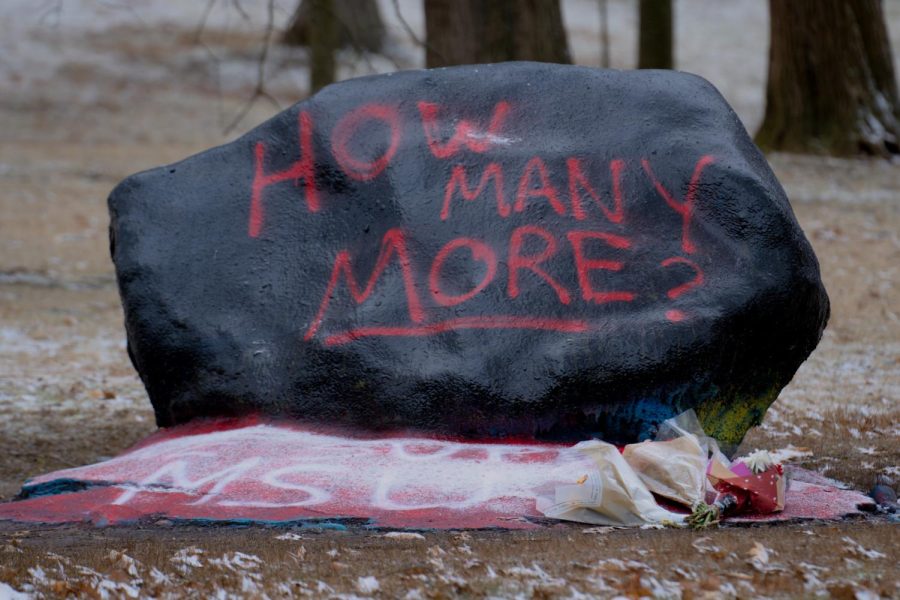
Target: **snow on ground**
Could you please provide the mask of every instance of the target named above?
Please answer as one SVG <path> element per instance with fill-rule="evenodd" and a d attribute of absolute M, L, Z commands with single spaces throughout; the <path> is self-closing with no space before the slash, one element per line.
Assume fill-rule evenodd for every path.
<path fill-rule="evenodd" d="M 0 416 L 11 419 L 7 437 L 39 434 L 48 445 L 67 419 L 70 428 L 89 427 L 103 414 L 105 436 L 130 423 L 118 446 L 99 451 L 112 452 L 152 430 L 153 417 L 147 398 L 125 355 L 121 319 L 107 247 L 104 197 L 118 180 L 131 172 L 174 160 L 231 138 L 277 112 L 277 107 L 259 100 L 233 131 L 224 131 L 253 92 L 266 17 L 267 0 L 41 0 L 0 1 Z M 823 342 L 782 395 L 763 427 L 769 438 L 800 443 L 803 434 L 827 436 L 829 415 L 851 413 L 861 439 L 895 434 L 900 394 L 900 290 L 900 180 L 898 163 L 776 155 L 769 158 L 822 262 L 823 276 L 833 301 L 833 315 Z M 678 68 L 705 76 L 720 89 L 752 133 L 762 118 L 768 41 L 766 0 L 679 0 L 675 3 Z M 423 66 L 423 51 L 406 29 L 408 25 L 420 41 L 425 34 L 420 0 L 392 0 L 378 0 L 389 32 L 385 55 L 358 56 L 348 50 L 340 55 L 341 77 Z M 265 84 L 283 107 L 304 97 L 307 77 L 305 50 L 274 46 L 267 64 Z M 576 63 L 597 66 L 600 62 L 598 0 L 563 0 L 563 11 Z M 608 0 L 612 67 L 631 68 L 636 63 L 637 0 Z M 900 2 L 884 2 L 895 55 L 900 58 Z M 285 27 L 296 0 L 275 0 L 275 28 Z M 47 464 L 48 469 L 96 458 L 95 454 Z M 20 483 L 9 480 L 0 489 L 1 497 Z M 25 470 L 30 454 L 17 447 Z M 896 469 L 890 454 L 878 463 Z"/>
<path fill-rule="evenodd" d="M 94 69 L 103 77 L 178 87 L 179 82 L 172 82 L 172 66 L 199 70 L 206 79 L 225 93 L 251 90 L 256 80 L 256 56 L 267 19 L 267 0 L 217 1 L 210 4 L 199 0 L 5 0 L 0 6 L 0 84 L 20 87 L 49 85 L 60 76 Z M 675 5 L 677 68 L 704 76 L 721 90 L 751 132 L 760 124 L 763 112 L 768 48 L 768 12 L 766 0 L 733 0 L 727 3 L 708 0 L 679 0 Z M 385 56 L 342 53 L 340 78 L 423 66 L 425 53 L 417 41 L 425 38 L 421 0 L 378 0 L 388 33 Z M 600 64 L 600 3 L 596 0 L 562 0 L 563 13 L 575 62 L 596 67 Z M 611 67 L 625 69 L 636 65 L 637 29 L 637 0 L 608 0 Z M 306 93 L 305 51 L 275 47 L 269 69 L 270 86 L 280 96 L 294 101 Z M 175 48 L 157 64 L 138 56 L 152 32 L 167 35 L 176 32 L 192 44 Z M 900 55 L 900 2 L 884 2 L 896 61 Z M 69 90 L 80 103 L 104 102 L 104 90 L 87 81 Z M 131 47 L 114 51 L 104 42 L 110 31 L 125 30 L 138 34 Z M 274 0 L 274 25 L 279 31 L 286 26 L 297 0 Z M 253 52 L 233 52 L 220 44 L 230 36 L 246 40 Z M 414 32 L 415 41 L 407 31 L 407 26 Z"/>
<path fill-rule="evenodd" d="M 150 403 L 125 354 L 122 318 L 107 248 L 105 196 L 120 177 L 226 141 L 276 113 L 277 107 L 258 101 L 232 132 L 224 132 L 253 90 L 268 0 L 215 0 L 198 40 L 207 0 L 1 0 L 0 5 L 0 456 L 0 499 L 12 496 L 29 475 L 103 460 L 154 430 Z M 706 597 L 833 595 L 858 598 L 897 594 L 890 527 L 867 522 L 840 525 L 717 530 L 699 537 L 691 532 L 548 531 L 521 537 L 474 534 L 336 537 L 320 534 L 178 528 L 52 532 L 0 532 L 0 580 L 0 598 L 17 597 L 15 590 L 46 595 L 83 594 L 94 596 L 226 597 L 229 589 L 246 595 L 337 595 L 523 595 L 612 596 L 616 594 Z M 745 443 L 746 448 L 808 446 L 814 455 L 803 465 L 867 489 L 877 473 L 899 480 L 900 366 L 900 167 L 897 163 L 775 155 L 769 157 L 820 260 L 833 305 L 832 319 L 820 346 Z M 768 43 L 767 0 L 675 0 L 678 68 L 703 75 L 719 88 L 752 133 L 762 119 Z M 384 56 L 341 54 L 341 77 L 423 66 L 423 49 L 410 37 L 390 0 L 378 0 L 390 34 Z M 598 0 L 563 0 L 563 11 L 576 63 L 595 66 L 600 64 Z M 267 86 L 283 108 L 306 95 L 305 51 L 274 47 L 266 71 Z M 612 67 L 632 68 L 636 61 L 637 0 L 608 0 Z M 425 36 L 420 0 L 399 0 L 400 14 L 419 40 Z M 900 64 L 900 1 L 884 1 L 896 61 Z M 283 28 L 297 0 L 275 0 L 275 25 Z"/>

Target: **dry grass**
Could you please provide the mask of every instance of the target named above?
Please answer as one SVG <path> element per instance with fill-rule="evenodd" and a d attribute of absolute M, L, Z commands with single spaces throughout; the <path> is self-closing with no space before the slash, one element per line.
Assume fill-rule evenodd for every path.
<path fill-rule="evenodd" d="M 0 499 L 12 497 L 27 476 L 111 457 L 153 430 L 152 410 L 124 352 L 120 309 L 107 252 L 105 196 L 117 180 L 133 171 L 172 161 L 223 141 L 221 114 L 234 114 L 250 90 L 237 86 L 219 95 L 210 77 L 211 67 L 191 44 L 194 29 L 122 27 L 68 41 L 63 53 L 55 46 L 62 37 L 41 37 L 59 64 L 52 77 L 28 85 L 30 73 L 14 73 L 0 96 L 0 289 Z M 854 521 L 724 528 L 709 532 L 592 530 L 565 524 L 534 532 L 426 532 L 421 539 L 386 538 L 381 532 L 175 527 L 166 524 L 104 529 L 74 527 L 22 529 L 14 524 L 0 524 L 0 581 L 49 596 L 124 597 L 130 594 L 207 597 L 219 591 L 248 596 L 356 594 L 387 597 L 600 596 L 711 598 L 771 596 L 900 597 L 897 578 L 898 536 L 885 516 Z M 748 434 L 744 449 L 806 446 L 815 454 L 802 464 L 867 491 L 879 474 L 900 480 L 900 185 L 896 164 L 775 156 L 770 158 L 819 257 L 834 313 L 822 344 L 779 398 L 762 426 Z M 205 38 L 238 74 L 252 71 L 253 36 L 210 30 Z M 260 104 L 247 118 L 248 125 L 269 116 L 269 107 Z M 200 548 L 195 568 L 190 566 L 190 547 Z M 292 82 L 282 78 L 279 91 L 291 90 Z M 96 56 L 115 58 L 99 67 Z"/>
<path fill-rule="evenodd" d="M 545 597 L 589 595 L 600 596 L 709 598 L 736 597 L 805 597 L 823 593 L 837 598 L 853 598 L 864 591 L 889 597 L 900 593 L 895 565 L 897 553 L 896 529 L 881 522 L 868 521 L 856 523 L 791 525 L 722 529 L 700 533 L 680 530 L 650 531 L 590 529 L 567 525 L 534 532 L 427 532 L 414 539 L 385 537 L 381 532 L 349 531 L 345 532 L 251 528 L 158 527 L 91 529 L 72 527 L 15 532 L 7 527 L 0 534 L 0 580 L 54 597 L 73 592 L 91 597 L 106 586 L 115 598 L 126 595 L 128 585 L 146 595 L 208 597 L 222 589 L 255 597 L 265 591 L 269 596 L 358 594 L 377 585 L 376 597 L 427 598 L 504 596 Z"/>

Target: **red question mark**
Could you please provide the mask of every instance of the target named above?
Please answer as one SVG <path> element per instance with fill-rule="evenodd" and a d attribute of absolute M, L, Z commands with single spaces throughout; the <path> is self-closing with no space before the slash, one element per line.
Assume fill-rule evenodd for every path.
<path fill-rule="evenodd" d="M 661 262 L 661 267 L 669 267 L 675 264 L 683 264 L 689 266 L 694 270 L 695 274 L 694 278 L 687 282 L 677 286 L 667 291 L 667 296 L 674 300 L 688 291 L 703 284 L 704 280 L 703 272 L 697 264 L 686 258 L 677 256 L 666 259 Z M 667 318 L 673 322 L 678 322 L 683 320 L 687 317 L 681 310 L 675 309 L 671 309 L 665 312 Z"/>

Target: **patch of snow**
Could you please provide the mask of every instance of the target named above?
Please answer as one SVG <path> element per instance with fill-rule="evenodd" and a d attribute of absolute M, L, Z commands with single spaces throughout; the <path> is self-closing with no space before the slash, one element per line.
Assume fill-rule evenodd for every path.
<path fill-rule="evenodd" d="M 26 600 L 34 597 L 33 595 L 17 591 L 6 583 L 0 582 L 0 600 Z"/>
<path fill-rule="evenodd" d="M 198 568 L 204 566 L 201 557 L 204 553 L 202 549 L 193 546 L 181 549 L 170 559 L 184 574 L 190 573 L 193 568 Z"/>
<path fill-rule="evenodd" d="M 355 586 L 358 591 L 363 594 L 372 594 L 380 589 L 380 584 L 377 578 L 373 576 L 360 576 L 357 580 Z"/>
<path fill-rule="evenodd" d="M 419 533 L 402 531 L 392 531 L 392 532 L 385 533 L 383 537 L 392 539 L 413 540 L 425 540 L 425 536 Z"/>
<path fill-rule="evenodd" d="M 873 549 L 867 549 L 850 537 L 845 536 L 841 539 L 845 544 L 845 550 L 850 554 L 858 558 L 875 559 L 885 558 L 888 555 Z"/>

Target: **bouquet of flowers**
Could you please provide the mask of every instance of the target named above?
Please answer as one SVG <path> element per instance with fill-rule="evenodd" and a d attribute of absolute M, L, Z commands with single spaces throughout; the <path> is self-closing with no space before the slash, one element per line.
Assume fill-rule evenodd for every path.
<path fill-rule="evenodd" d="M 766 451 L 758 450 L 729 464 L 715 458 L 710 460 L 706 473 L 708 479 L 717 493 L 715 500 L 710 504 L 699 504 L 693 507 L 693 512 L 686 522 L 691 526 L 701 528 L 717 523 L 725 517 L 743 513 L 766 514 L 783 510 L 786 485 L 783 467 Z"/>
<path fill-rule="evenodd" d="M 562 470 L 572 480 L 556 487 L 552 498 L 543 497 L 538 500 L 538 509 L 548 517 L 598 524 L 629 525 L 652 523 L 679 524 L 700 528 L 716 524 L 724 518 L 743 513 L 764 514 L 783 510 L 786 484 L 783 468 L 767 451 L 757 451 L 732 463 L 721 453 L 715 440 L 705 435 L 692 410 L 663 423 L 655 440 L 625 446 L 621 453 L 615 446 L 595 440 L 580 443 L 568 451 L 572 453 L 570 464 L 578 469 L 578 477 L 571 467 Z M 691 512 L 683 514 L 666 509 L 657 503 L 657 497 L 682 505 Z"/>

